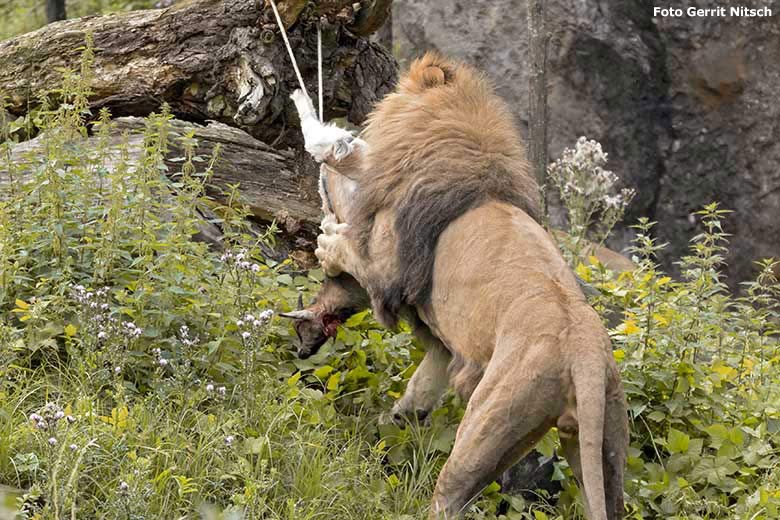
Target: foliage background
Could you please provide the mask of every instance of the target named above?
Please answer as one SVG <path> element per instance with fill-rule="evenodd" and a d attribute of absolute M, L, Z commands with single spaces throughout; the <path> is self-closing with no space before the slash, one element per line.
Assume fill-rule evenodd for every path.
<path fill-rule="evenodd" d="M 202 194 L 214 157 L 200 157 L 192 136 L 182 136 L 181 171 L 169 172 L 162 160 L 171 142 L 167 111 L 149 117 L 140 158 L 84 147 L 87 131 L 107 137 L 112 128 L 107 112 L 88 130 L 86 88 L 90 56 L 87 50 L 83 71 L 64 75 L 60 106 L 44 106 L 27 120 L 1 120 L 0 161 L 12 180 L 0 194 L 0 483 L 22 518 L 174 518 L 197 515 L 228 518 L 418 518 L 424 516 L 436 475 L 451 446 L 463 405 L 450 395 L 426 425 L 393 426 L 381 420 L 423 355 L 406 329 L 394 334 L 378 328 L 367 313 L 357 314 L 317 356 L 301 362 L 290 352 L 291 329 L 267 311 L 289 311 L 299 292 L 314 293 L 322 274 L 262 258 L 259 245 L 273 240 L 273 229 L 259 237 L 243 224 L 245 215 L 237 188 L 228 206 L 219 206 Z M 712 204 L 698 213 L 701 232 L 692 238 L 689 254 L 680 259 L 681 278 L 672 281 L 655 263 L 660 249 L 649 221 L 640 221 L 633 251 L 638 268 L 616 277 L 594 259 L 574 262 L 578 275 L 596 289 L 591 301 L 613 327 L 611 331 L 630 406 L 632 443 L 625 489 L 630 518 L 777 518 L 780 493 L 778 470 L 778 285 L 767 260 L 739 298 L 728 292 L 720 275 L 728 237 L 722 231 L 723 210 Z M 471 518 L 578 518 L 581 514 L 579 495 L 564 461 L 557 461 L 555 477 L 565 486 L 561 495 L 530 501 L 502 494 L 498 484 L 488 486 L 469 514 Z M 217 252 L 191 239 L 197 230 L 199 205 L 211 208 L 225 232 L 226 250 Z M 15 134 L 31 125 L 41 132 L 39 151 L 19 161 L 9 160 Z M 542 456 L 552 457 L 557 446 L 554 431 L 540 445 Z M 588 224 L 572 230 L 587 239 Z"/>
<path fill-rule="evenodd" d="M 46 24 L 45 1 L 33 0 L 0 0 L 0 40 L 6 39 L 18 34 L 32 31 Z M 125 11 L 155 7 L 159 2 L 148 0 L 67 0 L 66 5 L 68 18 L 73 18 L 110 12 Z"/>

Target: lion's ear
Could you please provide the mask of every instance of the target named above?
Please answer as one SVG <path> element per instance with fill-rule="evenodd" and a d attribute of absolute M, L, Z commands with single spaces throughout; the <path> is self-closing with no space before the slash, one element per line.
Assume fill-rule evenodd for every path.
<path fill-rule="evenodd" d="M 432 88 L 445 83 L 446 79 L 445 72 L 439 66 L 427 66 L 422 72 L 420 79 L 421 85 L 425 88 Z"/>

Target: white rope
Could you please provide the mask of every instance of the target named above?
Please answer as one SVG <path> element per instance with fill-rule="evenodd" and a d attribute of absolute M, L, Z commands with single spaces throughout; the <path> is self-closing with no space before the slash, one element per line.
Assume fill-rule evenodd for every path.
<path fill-rule="evenodd" d="M 324 122 L 323 113 L 323 87 L 322 58 L 322 46 L 321 25 L 317 24 L 317 40 L 318 62 L 318 102 L 320 123 Z"/>
<path fill-rule="evenodd" d="M 307 90 L 305 86 L 295 58 L 287 36 L 285 28 L 278 11 L 276 4 L 274 0 L 269 0 L 274 13 L 289 55 L 302 91 L 308 96 Z"/>

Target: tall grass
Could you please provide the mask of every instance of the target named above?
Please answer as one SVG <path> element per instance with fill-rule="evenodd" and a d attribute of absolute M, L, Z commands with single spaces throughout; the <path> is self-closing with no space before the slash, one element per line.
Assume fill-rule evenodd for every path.
<path fill-rule="evenodd" d="M 425 517 L 436 476 L 450 449 L 464 405 L 449 395 L 425 424 L 393 425 L 381 420 L 423 356 L 406 328 L 394 334 L 379 328 L 366 312 L 355 315 L 315 357 L 300 361 L 291 353 L 291 330 L 272 313 L 291 309 L 300 291 L 315 292 L 323 274 L 263 258 L 260 245 L 273 240 L 273 226 L 261 237 L 246 225 L 238 189 L 231 189 L 221 206 L 203 195 L 216 157 L 199 157 L 194 136 L 175 133 L 166 108 L 148 118 L 140 139 L 114 140 L 110 113 L 89 114 L 85 77 L 89 70 L 89 51 L 81 74 L 67 73 L 57 107 L 46 102 L 29 120 L 37 123 L 38 146 L 20 156 L 12 141 L 18 130 L 3 120 L 0 167 L 9 180 L 0 190 L 0 494 L 13 496 L 0 502 L 0 515 L 15 508 L 18 518 L 95 518 L 408 519 Z M 771 261 L 762 262 L 759 278 L 746 284 L 743 297 L 728 293 L 720 275 L 727 239 L 721 228 L 724 212 L 713 204 L 699 212 L 703 231 L 692 239 L 690 254 L 681 259 L 682 279 L 672 281 L 655 262 L 659 245 L 647 220 L 639 222 L 634 250 L 636 270 L 616 276 L 594 258 L 573 266 L 596 290 L 591 301 L 603 316 L 619 323 L 611 332 L 629 403 L 632 436 L 626 485 L 629 518 L 777 518 L 780 501 L 778 365 L 778 286 Z M 533 501 L 503 494 L 498 483 L 489 485 L 467 515 L 474 519 L 582 518 L 580 498 L 565 462 L 557 458 L 554 478 L 562 480 L 563 493 Z M 220 251 L 193 240 L 202 218 L 198 208 L 214 212 L 226 238 Z M 558 440 L 554 431 L 538 446 L 544 456 L 554 456 Z M 589 211 L 573 231 L 587 237 L 587 223 L 599 213 Z"/>

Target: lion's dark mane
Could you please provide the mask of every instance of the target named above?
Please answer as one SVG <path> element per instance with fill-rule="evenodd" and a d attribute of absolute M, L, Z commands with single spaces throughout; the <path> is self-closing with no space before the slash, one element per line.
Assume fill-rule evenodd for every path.
<path fill-rule="evenodd" d="M 439 56 L 429 54 L 416 62 L 401 80 L 397 91 L 384 99 L 372 114 L 364 134 L 369 150 L 350 220 L 362 253 L 367 256 L 377 214 L 384 209 L 392 209 L 399 273 L 381 273 L 368 289 L 378 319 L 387 326 L 394 326 L 405 306 L 425 305 L 430 299 L 438 239 L 450 223 L 487 201 L 500 201 L 516 206 L 538 220 L 540 199 L 538 186 L 531 174 L 523 146 L 508 108 L 494 93 L 488 82 L 470 67 L 454 63 Z"/>

